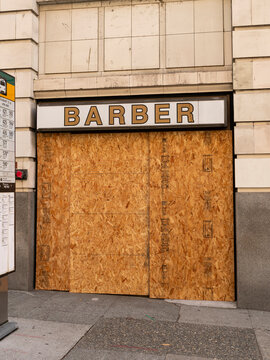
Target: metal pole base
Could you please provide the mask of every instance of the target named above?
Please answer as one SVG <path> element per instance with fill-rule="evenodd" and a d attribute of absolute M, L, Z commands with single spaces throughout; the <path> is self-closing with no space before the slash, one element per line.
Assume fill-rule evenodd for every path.
<path fill-rule="evenodd" d="M 0 340 L 7 336 L 11 333 L 18 329 L 17 323 L 13 322 L 7 322 L 0 326 Z"/>

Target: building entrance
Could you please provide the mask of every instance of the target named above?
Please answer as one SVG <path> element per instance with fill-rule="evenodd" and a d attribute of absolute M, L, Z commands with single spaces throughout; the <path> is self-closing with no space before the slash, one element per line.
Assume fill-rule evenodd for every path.
<path fill-rule="evenodd" d="M 36 266 L 36 288 L 77 292 L 143 295 L 160 298 L 234 301 L 233 176 L 232 157 L 232 134 L 230 130 L 214 131 L 182 131 L 84 134 L 68 133 L 38 133 L 37 251 Z"/>

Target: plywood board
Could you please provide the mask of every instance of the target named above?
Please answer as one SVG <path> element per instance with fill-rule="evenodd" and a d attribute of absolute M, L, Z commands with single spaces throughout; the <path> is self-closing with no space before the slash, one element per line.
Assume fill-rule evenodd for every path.
<path fill-rule="evenodd" d="M 80 177 L 77 173 L 76 177 L 72 176 L 71 205 L 71 211 L 73 214 L 82 213 L 121 213 L 119 214 L 133 213 L 146 214 L 148 207 L 147 199 L 148 191 L 148 174 L 141 173 L 137 174 L 120 172 L 122 168 L 118 167 L 118 173 L 90 173 L 86 176 Z"/>
<path fill-rule="evenodd" d="M 38 134 L 38 200 L 37 223 L 37 289 L 69 290 L 75 292 L 110 293 L 140 295 L 148 295 L 150 279 L 150 297 L 204 300 L 234 300 L 233 204 L 232 143 L 231 131 L 222 131 L 91 134 Z"/>
<path fill-rule="evenodd" d="M 232 135 L 230 131 L 182 132 L 151 133 L 150 138 L 150 297 L 202 300 L 234 300 L 234 263 L 233 214 Z"/>
<path fill-rule="evenodd" d="M 71 148 L 72 157 L 71 182 L 71 201 L 70 205 L 71 219 L 71 225 L 70 290 L 74 292 L 85 292 L 142 295 L 148 295 L 148 273 L 149 269 L 148 252 L 148 243 L 149 239 L 148 224 L 149 175 L 148 170 L 148 134 L 125 134 L 94 134 L 72 135 Z"/>
<path fill-rule="evenodd" d="M 71 222 L 70 235 L 72 240 L 71 247 L 73 254 L 77 256 L 84 255 L 100 255 L 105 254 L 119 256 L 145 256 L 148 248 L 148 216 L 134 213 L 130 214 L 122 214 L 118 213 L 114 214 L 107 213 L 88 213 L 86 214 L 72 214 Z M 87 242 L 81 240 L 87 238 Z M 83 224 L 80 226 L 77 224 Z"/>
<path fill-rule="evenodd" d="M 69 235 L 70 220 L 69 215 L 70 191 L 70 138 L 68 134 L 38 134 L 37 138 L 38 158 L 37 208 L 37 229 L 36 252 L 36 288 L 50 290 L 69 290 L 69 254 L 70 250 Z"/>
<path fill-rule="evenodd" d="M 148 262 L 146 256 L 122 256 L 103 254 L 105 255 L 95 255 L 87 256 L 83 255 L 79 256 L 72 254 L 71 259 L 71 292 L 88 293 L 122 294 L 129 295 L 148 295 Z"/>
<path fill-rule="evenodd" d="M 117 133 L 95 134 L 76 134 L 72 135 L 72 168 L 73 176 L 78 175 L 80 178 L 88 176 L 90 171 L 91 174 L 105 173 L 112 174 L 118 173 L 135 174 L 147 173 L 148 169 L 148 134 L 142 133 Z"/>

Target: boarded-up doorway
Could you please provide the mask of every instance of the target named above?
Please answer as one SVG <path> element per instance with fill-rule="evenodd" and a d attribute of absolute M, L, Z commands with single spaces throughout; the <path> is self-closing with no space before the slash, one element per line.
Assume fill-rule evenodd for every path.
<path fill-rule="evenodd" d="M 234 300 L 233 202 L 232 147 L 232 135 L 230 130 L 216 131 L 193 131 L 97 134 L 38 134 L 38 201 L 37 224 L 37 260 L 36 287 L 40 289 L 68 290 L 74 292 L 111 293 L 116 294 L 148 295 L 152 297 L 206 300 Z"/>

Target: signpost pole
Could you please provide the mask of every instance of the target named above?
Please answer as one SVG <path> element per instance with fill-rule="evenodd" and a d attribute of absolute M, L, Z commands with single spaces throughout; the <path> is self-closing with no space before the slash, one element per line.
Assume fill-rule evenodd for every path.
<path fill-rule="evenodd" d="M 1 325 L 8 321 L 8 301 L 7 303 L 8 298 L 8 294 L 7 290 L 8 286 L 8 282 L 7 277 L 4 277 L 0 279 L 0 325 Z"/>
<path fill-rule="evenodd" d="M 2 339 L 18 328 L 16 323 L 14 322 L 9 322 L 8 319 L 8 277 L 6 276 L 1 278 L 0 279 L 0 340 Z"/>

